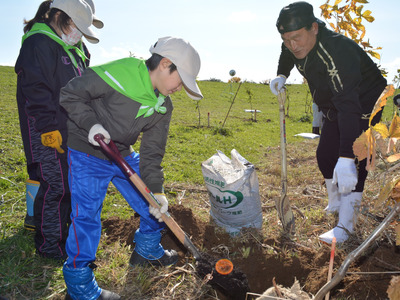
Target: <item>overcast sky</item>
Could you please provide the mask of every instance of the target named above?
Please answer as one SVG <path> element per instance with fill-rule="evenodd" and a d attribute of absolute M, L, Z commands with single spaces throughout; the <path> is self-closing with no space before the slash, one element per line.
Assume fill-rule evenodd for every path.
<path fill-rule="evenodd" d="M 95 44 L 86 43 L 92 55 L 92 66 L 128 56 L 130 52 L 136 56 L 146 58 L 150 56 L 148 49 L 159 37 L 168 36 L 182 37 L 190 42 L 199 52 L 202 63 L 199 79 L 217 78 L 226 81 L 230 78 L 228 70 L 235 69 L 240 78 L 258 82 L 275 77 L 281 42 L 281 38 L 275 27 L 276 20 L 281 8 L 294 1 L 244 0 L 163 0 L 142 1 L 126 0 L 95 0 L 96 14 L 105 24 L 103 29 L 95 29 L 101 43 Z M 400 53 L 399 20 L 400 0 L 372 0 L 364 6 L 370 10 L 375 18 L 374 23 L 364 23 L 367 28 L 367 36 L 373 46 L 380 47 L 381 60 L 376 62 L 389 71 L 388 81 L 391 82 L 400 66 Z M 18 55 L 23 31 L 23 20 L 33 18 L 42 0 L 2 0 L 0 12 L 0 36 L 2 40 L 0 50 L 0 65 L 13 66 Z M 320 7 L 325 1 L 308 0 L 314 7 L 314 14 L 320 18 Z M 293 71 L 288 81 L 300 84 L 301 78 L 297 71 Z"/>

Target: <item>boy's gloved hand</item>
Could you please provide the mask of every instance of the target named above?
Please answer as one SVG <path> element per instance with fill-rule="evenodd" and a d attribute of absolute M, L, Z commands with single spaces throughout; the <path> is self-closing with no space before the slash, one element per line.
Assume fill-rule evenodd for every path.
<path fill-rule="evenodd" d="M 99 146 L 99 143 L 93 139 L 96 134 L 102 134 L 104 137 L 104 141 L 107 145 L 110 141 L 110 135 L 106 129 L 100 124 L 96 124 L 94 125 L 93 125 L 89 132 L 88 136 L 88 140 L 91 144 L 95 146 Z"/>
<path fill-rule="evenodd" d="M 159 222 L 163 222 L 161 215 L 162 213 L 166 213 L 168 210 L 168 201 L 164 193 L 158 193 L 153 195 L 155 196 L 155 197 L 161 206 L 160 209 L 154 207 L 150 205 L 149 207 L 149 211 Z"/>
<path fill-rule="evenodd" d="M 62 137 L 60 132 L 59 131 L 59 130 L 49 132 L 41 134 L 41 141 L 44 146 L 54 148 L 60 153 L 64 153 L 64 151 L 61 147 L 62 143 Z"/>
<path fill-rule="evenodd" d="M 270 82 L 270 88 L 272 93 L 277 96 L 282 88 L 284 87 L 287 77 L 283 75 L 278 75 L 277 77 Z"/>
<path fill-rule="evenodd" d="M 339 157 L 339 158 L 334 169 L 332 184 L 338 184 L 338 189 L 339 193 L 349 193 L 354 190 L 357 184 L 358 180 L 358 176 L 356 166 L 353 158 Z"/>

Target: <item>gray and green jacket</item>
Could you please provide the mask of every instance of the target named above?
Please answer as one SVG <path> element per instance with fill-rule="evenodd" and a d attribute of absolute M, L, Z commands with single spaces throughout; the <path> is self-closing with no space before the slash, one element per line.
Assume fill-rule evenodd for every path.
<path fill-rule="evenodd" d="M 73 79 L 61 90 L 60 103 L 68 113 L 68 146 L 72 149 L 92 155 L 102 159 L 107 159 L 101 150 L 88 142 L 88 133 L 93 125 L 100 124 L 109 132 L 111 137 L 124 157 L 132 152 L 131 145 L 135 144 L 140 134 L 142 133 L 140 149 L 140 171 L 142 179 L 153 193 L 161 192 L 164 178 L 161 163 L 164 155 L 173 106 L 170 98 L 157 95 L 153 89 L 148 71 L 144 61 L 134 58 L 126 58 L 103 65 L 87 69 L 82 77 Z"/>

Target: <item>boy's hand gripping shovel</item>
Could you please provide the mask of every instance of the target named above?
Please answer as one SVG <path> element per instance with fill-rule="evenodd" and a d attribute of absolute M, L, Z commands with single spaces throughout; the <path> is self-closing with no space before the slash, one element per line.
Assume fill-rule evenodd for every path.
<path fill-rule="evenodd" d="M 111 139 L 108 145 L 103 141 L 104 137 L 100 134 L 94 136 L 95 141 L 97 141 L 102 149 L 110 159 L 114 161 L 123 171 L 144 197 L 148 201 L 150 205 L 156 208 L 160 208 L 160 205 L 152 192 L 148 188 L 142 180 L 137 174 L 130 166 L 125 160 L 120 153 L 118 149 Z M 166 213 L 162 214 L 162 219 L 178 239 L 192 254 L 197 261 L 200 257 L 200 252 L 196 248 L 192 242 L 182 229 L 167 211 Z"/>

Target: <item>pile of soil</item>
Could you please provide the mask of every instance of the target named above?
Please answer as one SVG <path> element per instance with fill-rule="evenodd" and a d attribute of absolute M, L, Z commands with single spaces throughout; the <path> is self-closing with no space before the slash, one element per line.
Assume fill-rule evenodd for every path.
<path fill-rule="evenodd" d="M 277 284 L 287 287 L 292 286 L 296 278 L 299 281 L 305 292 L 315 295 L 326 282 L 331 248 L 327 245 L 317 251 L 294 241 L 284 236 L 264 237 L 260 232 L 249 230 L 244 232 L 238 237 L 232 237 L 208 222 L 200 221 L 189 208 L 179 205 L 174 205 L 169 208 L 170 213 L 199 249 L 203 250 L 212 257 L 223 258 L 230 258 L 239 274 L 245 274 L 250 292 L 260 294 L 271 287 L 274 277 Z M 349 273 L 330 293 L 332 299 L 387 299 L 387 290 L 392 274 L 379 274 L 365 275 L 358 272 L 385 272 L 398 266 L 400 259 L 400 254 L 397 248 L 388 240 L 379 243 L 351 265 L 348 272 L 357 272 L 358 274 Z M 117 217 L 113 217 L 103 221 L 103 228 L 107 236 L 107 241 L 111 243 L 120 240 L 121 243 L 132 244 L 134 234 L 139 225 L 139 216 L 134 216 L 127 220 L 123 220 Z M 162 240 L 164 248 L 177 250 L 180 258 L 178 265 L 184 263 L 191 254 L 185 249 L 169 230 L 165 230 Z M 347 255 L 344 250 L 337 249 L 335 256 L 334 269 L 338 269 Z M 222 289 L 220 293 L 221 299 L 234 299 L 231 295 L 227 295 Z"/>

